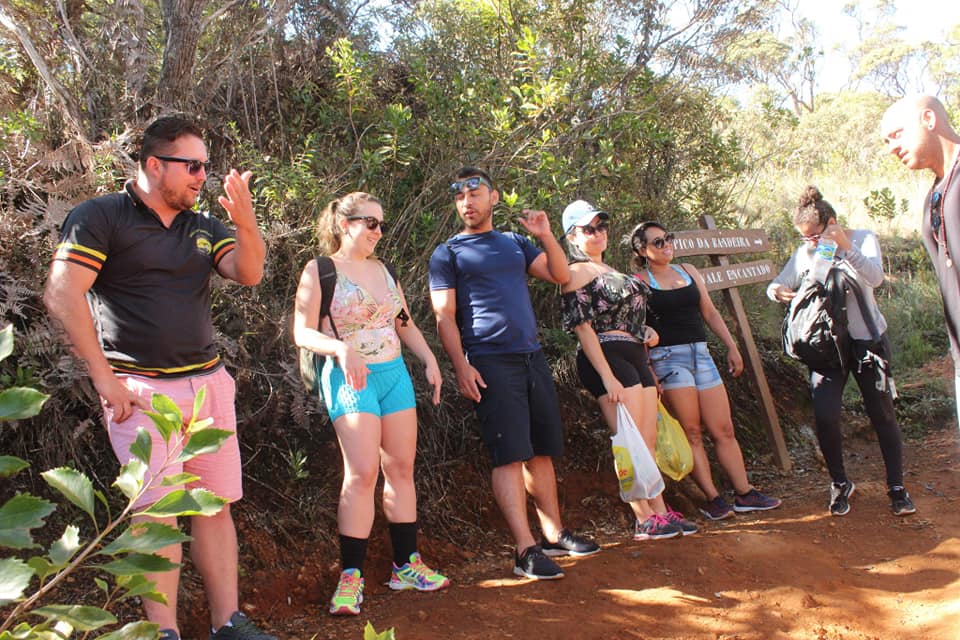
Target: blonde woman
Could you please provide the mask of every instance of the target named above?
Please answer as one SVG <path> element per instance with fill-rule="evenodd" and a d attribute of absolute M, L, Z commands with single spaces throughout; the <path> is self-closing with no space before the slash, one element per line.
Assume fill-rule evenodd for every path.
<path fill-rule="evenodd" d="M 409 314 L 402 289 L 374 252 L 385 231 L 382 204 L 369 193 L 355 192 L 330 202 L 317 221 L 321 250 L 331 258 L 336 269 L 336 280 L 328 317 L 319 318 L 322 296 L 317 260 L 311 260 L 303 270 L 296 296 L 295 343 L 327 357 L 321 372 L 323 398 L 341 448 L 344 472 L 338 511 L 342 572 L 329 609 L 333 615 L 358 615 L 362 601 L 364 560 L 374 517 L 374 493 L 381 468 L 384 476 L 383 507 L 389 526 L 394 558 L 390 589 L 439 590 L 449 585 L 448 579 L 424 565 L 417 550 L 416 495 L 413 478 L 417 433 L 417 422 L 414 389 L 401 354 L 401 344 L 406 345 L 423 364 L 427 381 L 434 387 L 432 402 L 438 405 L 442 380 L 437 361 Z"/>

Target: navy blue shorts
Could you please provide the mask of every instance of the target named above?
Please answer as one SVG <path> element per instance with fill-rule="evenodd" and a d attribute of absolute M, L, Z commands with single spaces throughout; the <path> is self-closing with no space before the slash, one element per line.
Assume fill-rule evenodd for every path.
<path fill-rule="evenodd" d="M 563 436 L 558 399 L 551 371 L 541 350 L 524 354 L 490 354 L 471 357 L 468 361 L 480 374 L 487 386 L 480 389 L 481 399 L 476 408 L 483 440 L 490 453 L 493 466 L 497 467 L 539 456 L 560 456 L 563 450 Z"/>

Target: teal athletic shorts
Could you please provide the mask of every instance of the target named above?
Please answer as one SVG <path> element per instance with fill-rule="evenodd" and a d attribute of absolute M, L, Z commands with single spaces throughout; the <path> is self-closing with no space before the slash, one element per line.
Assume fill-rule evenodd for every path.
<path fill-rule="evenodd" d="M 327 357 L 321 372 L 321 382 L 324 401 L 331 421 L 350 413 L 368 413 L 380 417 L 416 407 L 416 400 L 412 382 L 402 357 L 386 362 L 368 364 L 369 373 L 366 378 L 366 387 L 359 392 L 346 382 L 344 373 L 332 357 Z"/>

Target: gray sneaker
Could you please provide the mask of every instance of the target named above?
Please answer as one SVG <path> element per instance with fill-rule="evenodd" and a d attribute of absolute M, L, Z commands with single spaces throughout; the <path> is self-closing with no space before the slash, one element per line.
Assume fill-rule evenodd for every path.
<path fill-rule="evenodd" d="M 221 626 L 217 631 L 210 634 L 210 640 L 278 640 L 275 636 L 266 633 L 260 629 L 244 614 L 238 611 L 232 614 L 228 625 Z"/>
<path fill-rule="evenodd" d="M 894 515 L 901 516 L 913 514 L 916 512 L 916 508 L 910 496 L 903 486 L 892 486 L 888 492 L 888 495 L 891 501 L 891 508 Z"/>
<path fill-rule="evenodd" d="M 849 513 L 850 509 L 849 499 L 853 494 L 855 490 L 855 485 L 852 481 L 848 480 L 843 483 L 831 483 L 829 513 L 834 516 L 843 516 Z"/>
<path fill-rule="evenodd" d="M 523 554 L 515 554 L 514 574 L 538 580 L 546 580 L 563 578 L 564 574 L 560 566 L 545 554 L 539 545 L 534 545 L 524 550 Z"/>
<path fill-rule="evenodd" d="M 568 555 L 576 557 L 592 555 L 599 552 L 601 549 L 594 541 L 584 536 L 572 533 L 567 529 L 562 529 L 559 534 L 557 542 L 553 543 L 547 541 L 546 538 L 542 538 L 540 546 L 544 554 L 548 556 L 564 556 Z"/>

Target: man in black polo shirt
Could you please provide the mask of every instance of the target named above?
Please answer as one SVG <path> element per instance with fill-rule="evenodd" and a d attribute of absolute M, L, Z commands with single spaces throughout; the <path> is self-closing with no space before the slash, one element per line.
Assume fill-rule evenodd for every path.
<path fill-rule="evenodd" d="M 244 285 L 256 285 L 262 277 L 265 249 L 257 224 L 248 185 L 251 174 L 232 170 L 224 179 L 225 195 L 218 198 L 236 228 L 235 235 L 214 217 L 191 210 L 207 176 L 208 158 L 200 129 L 186 118 L 171 116 L 157 119 L 145 129 L 136 179 L 127 182 L 122 192 L 96 198 L 78 205 L 65 220 L 43 298 L 51 315 L 61 323 L 75 352 L 85 363 L 100 398 L 111 444 L 121 463 L 127 462 L 138 426 L 148 430 L 153 442 L 146 482 L 152 486 L 135 505 L 142 508 L 181 486 L 160 486 L 160 478 L 184 472 L 201 477 L 189 487 L 203 487 L 233 503 L 242 496 L 239 447 L 234 433 L 216 453 L 199 456 L 182 464 L 166 464 L 166 444 L 142 409 L 148 409 L 152 393 L 163 393 L 176 401 L 185 417 L 192 416 L 194 395 L 206 386 L 206 400 L 199 419 L 210 417 L 217 428 L 235 431 L 234 384 L 216 352 L 210 305 L 210 278 L 213 271 Z M 238 611 L 238 559 L 235 528 L 228 503 L 216 516 L 192 518 L 191 556 L 204 581 L 211 614 L 211 639 L 272 639 Z M 144 599 L 146 617 L 161 627 L 161 640 L 179 640 L 177 617 L 178 570 L 148 575 L 168 601 L 164 604 Z M 167 547 L 160 553 L 179 564 L 182 552 L 179 544 Z M 175 526 L 175 518 L 160 520 Z"/>

